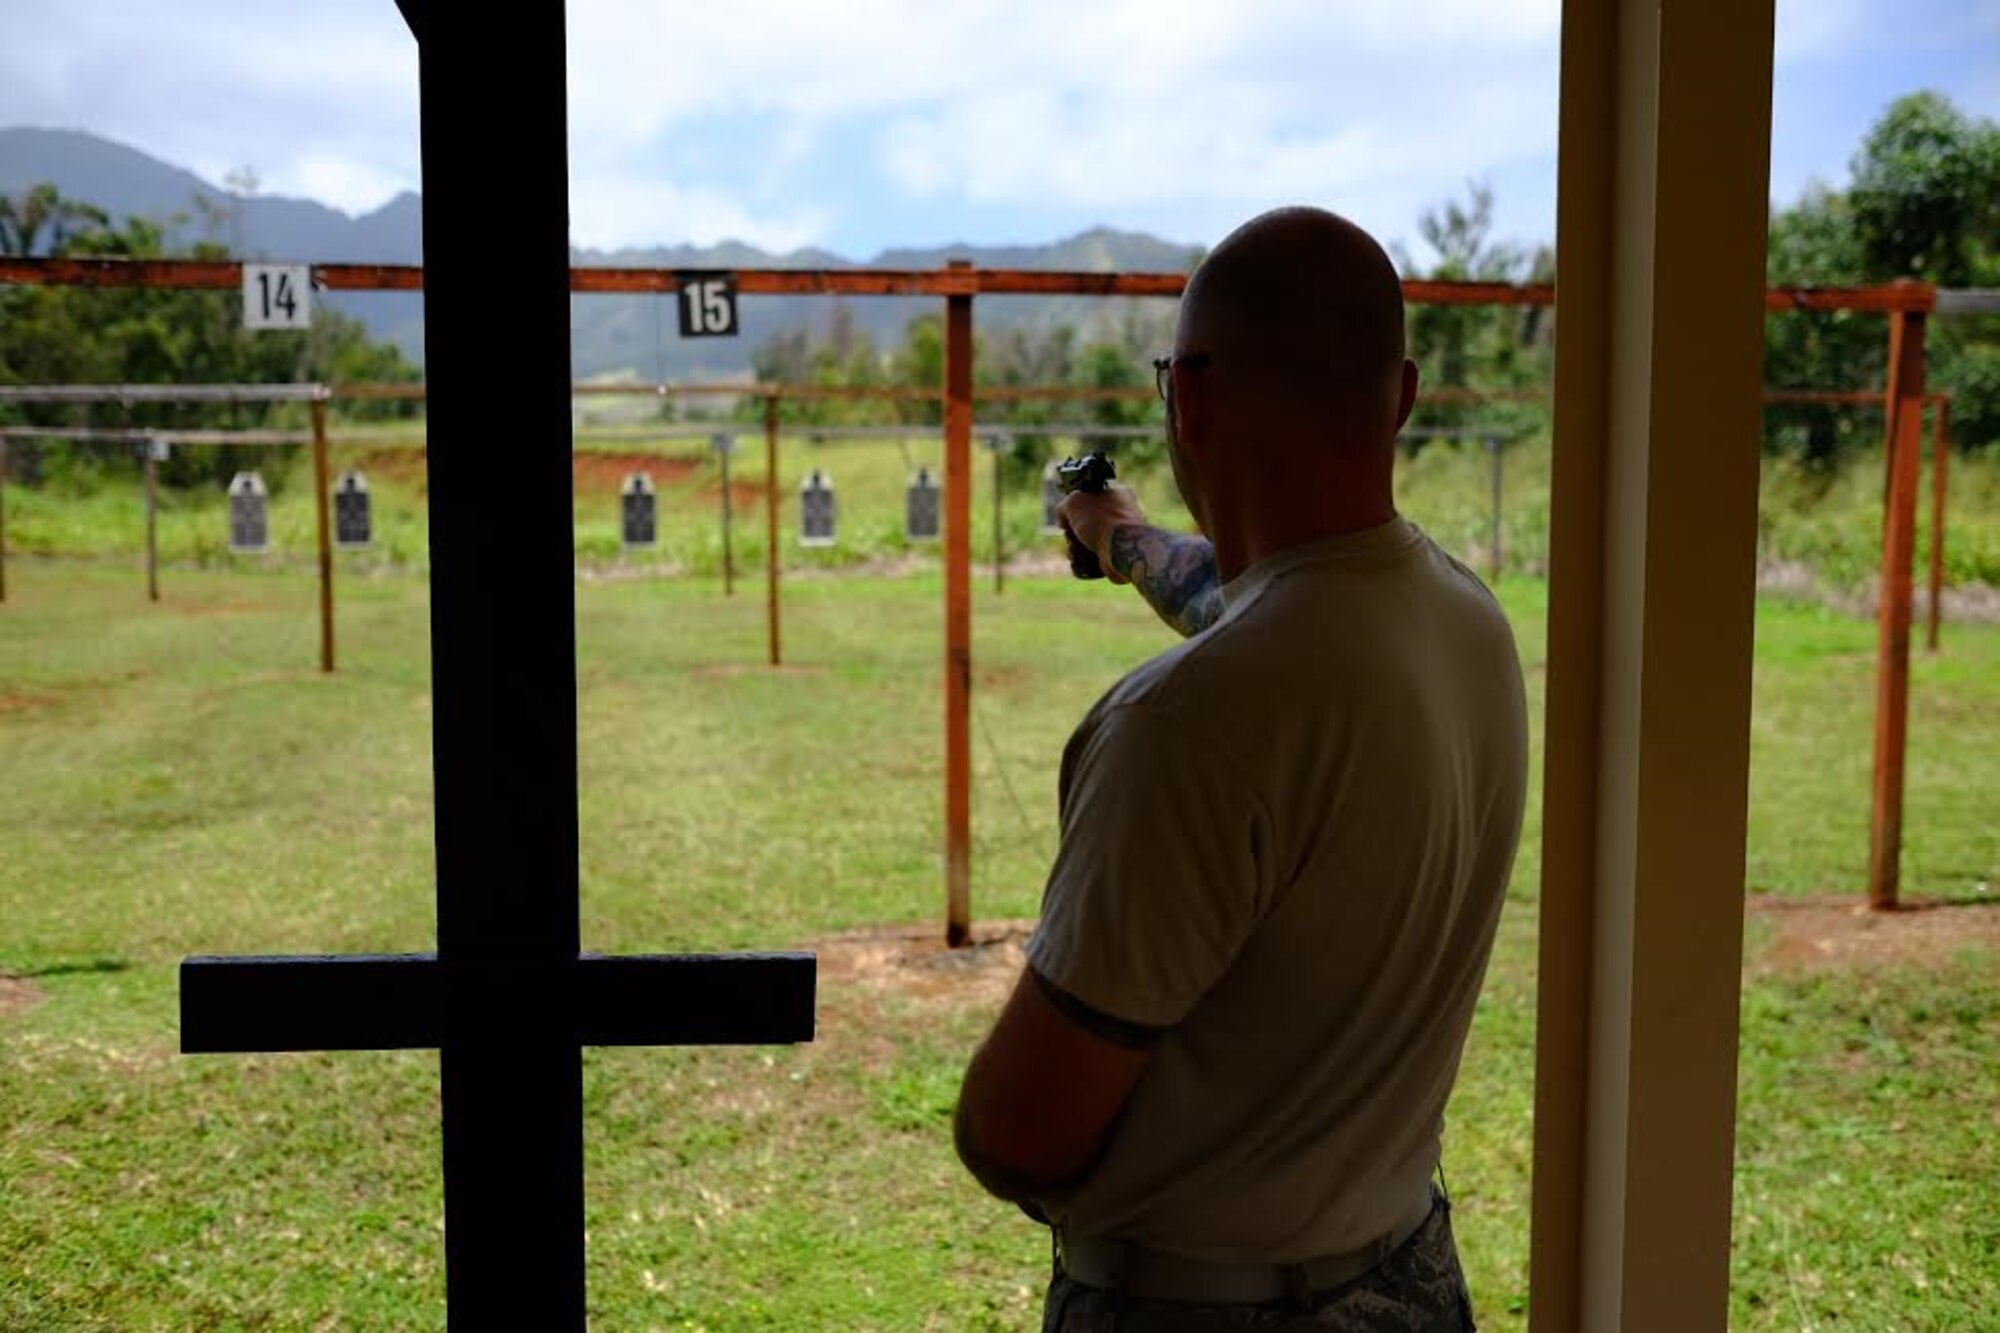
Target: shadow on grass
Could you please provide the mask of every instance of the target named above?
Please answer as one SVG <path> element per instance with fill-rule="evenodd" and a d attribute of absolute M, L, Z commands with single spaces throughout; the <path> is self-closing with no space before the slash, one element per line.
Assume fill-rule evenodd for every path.
<path fill-rule="evenodd" d="M 132 965 L 129 960 L 121 957 L 101 956 L 53 962 L 34 967 L 8 970 L 17 978 L 36 979 L 70 975 L 116 973 L 127 971 Z"/>

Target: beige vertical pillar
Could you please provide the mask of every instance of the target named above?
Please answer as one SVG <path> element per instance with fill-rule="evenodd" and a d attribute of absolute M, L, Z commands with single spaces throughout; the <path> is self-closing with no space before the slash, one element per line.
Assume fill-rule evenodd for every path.
<path fill-rule="evenodd" d="M 1773 18 L 1772 0 L 1566 0 L 1563 19 L 1558 222 L 1558 310 L 1531 1317 L 1537 1330 L 1720 1330 L 1726 1325 L 1748 751 Z"/>

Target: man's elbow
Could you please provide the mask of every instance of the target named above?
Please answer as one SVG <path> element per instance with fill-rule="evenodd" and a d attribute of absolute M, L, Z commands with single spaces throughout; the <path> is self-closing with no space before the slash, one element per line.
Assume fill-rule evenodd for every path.
<path fill-rule="evenodd" d="M 1003 1200 L 1019 1204 L 1055 1197 L 1077 1182 L 1089 1164 L 1069 1161 L 1066 1154 L 1052 1153 L 1032 1135 L 1020 1132 L 1023 1127 L 1010 1116 L 979 1113 L 961 1098 L 955 1117 L 954 1130 L 955 1147 L 962 1163 L 988 1192 Z"/>

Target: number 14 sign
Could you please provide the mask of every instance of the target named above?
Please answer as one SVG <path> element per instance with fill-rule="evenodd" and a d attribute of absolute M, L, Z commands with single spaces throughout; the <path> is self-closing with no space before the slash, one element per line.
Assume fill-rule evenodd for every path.
<path fill-rule="evenodd" d="M 733 273 L 684 272 L 677 275 L 679 330 L 681 337 L 736 336 L 739 331 L 737 316 L 737 284 Z"/>
<path fill-rule="evenodd" d="M 311 321 L 311 278 L 309 264 L 247 264 L 242 265 L 244 309 L 244 327 L 251 330 L 308 328 Z"/>

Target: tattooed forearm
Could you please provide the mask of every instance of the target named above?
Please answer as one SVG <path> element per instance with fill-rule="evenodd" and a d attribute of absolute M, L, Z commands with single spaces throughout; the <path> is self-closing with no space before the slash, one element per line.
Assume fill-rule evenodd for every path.
<path fill-rule="evenodd" d="M 1111 565 L 1134 585 L 1160 618 L 1184 636 L 1196 635 L 1213 624 L 1223 613 L 1221 586 L 1211 544 L 1204 538 L 1177 534 L 1150 527 L 1127 525 L 1116 528 L 1111 535 Z"/>

